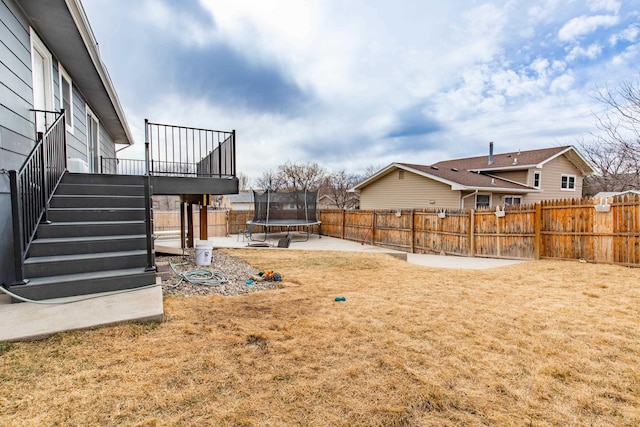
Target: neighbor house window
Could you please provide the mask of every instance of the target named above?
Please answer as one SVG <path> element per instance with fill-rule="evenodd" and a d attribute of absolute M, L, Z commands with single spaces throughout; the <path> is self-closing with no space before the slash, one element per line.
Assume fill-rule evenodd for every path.
<path fill-rule="evenodd" d="M 536 188 L 540 188 L 541 182 L 541 173 L 540 171 L 536 171 L 534 172 L 533 183 L 533 187 Z"/>
<path fill-rule="evenodd" d="M 73 125 L 73 87 L 72 82 L 70 77 L 64 69 L 60 63 L 59 66 L 59 70 L 60 82 L 59 80 L 61 106 L 65 111 L 65 119 L 67 130 L 71 133 L 73 133 L 74 126 Z"/>
<path fill-rule="evenodd" d="M 398 173 L 398 178 L 399 180 L 403 180 L 404 178 L 404 170 L 399 170 Z"/>
<path fill-rule="evenodd" d="M 522 201 L 522 200 L 521 196 L 505 196 L 503 199 L 504 205 L 507 206 L 516 205 L 520 205 Z"/>
<path fill-rule="evenodd" d="M 561 189 L 564 190 L 571 191 L 575 190 L 576 179 L 576 175 L 562 175 L 561 180 Z"/>
<path fill-rule="evenodd" d="M 490 205 L 490 195 L 488 194 L 477 194 L 476 197 L 476 208 L 485 207 L 489 207 Z"/>

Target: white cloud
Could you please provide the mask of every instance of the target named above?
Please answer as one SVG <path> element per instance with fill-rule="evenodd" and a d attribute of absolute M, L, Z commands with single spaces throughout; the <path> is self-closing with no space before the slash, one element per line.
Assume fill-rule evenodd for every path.
<path fill-rule="evenodd" d="M 633 42 L 637 40 L 640 33 L 640 28 L 636 25 L 630 25 L 630 26 L 619 32 L 612 34 L 609 39 L 611 46 L 617 45 L 620 41 Z"/>
<path fill-rule="evenodd" d="M 561 92 L 565 92 L 569 91 L 572 87 L 575 80 L 573 73 L 570 71 L 558 77 L 553 80 L 550 86 L 550 92 L 554 94 Z"/>
<path fill-rule="evenodd" d="M 589 0 L 589 9 L 595 12 L 603 10 L 614 14 L 618 14 L 621 6 L 621 2 L 614 0 Z"/>
<path fill-rule="evenodd" d="M 573 47 L 565 59 L 570 62 L 582 57 L 588 58 L 593 60 L 597 58 L 602 52 L 602 46 L 594 43 L 587 47 L 588 48 L 583 48 L 579 46 Z"/>
<path fill-rule="evenodd" d="M 597 30 L 601 27 L 607 28 L 618 24 L 619 20 L 618 16 L 605 15 L 587 16 L 584 15 L 570 20 L 558 31 L 558 39 L 561 41 L 572 41 Z"/>

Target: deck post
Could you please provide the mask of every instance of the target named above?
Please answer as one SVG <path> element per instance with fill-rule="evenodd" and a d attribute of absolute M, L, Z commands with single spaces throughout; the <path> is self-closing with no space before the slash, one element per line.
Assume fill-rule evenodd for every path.
<path fill-rule="evenodd" d="M 206 195 L 203 195 L 203 200 L 200 209 L 200 240 L 208 240 L 208 207 L 206 203 L 207 197 Z"/>
<path fill-rule="evenodd" d="M 189 201 L 187 205 L 187 226 L 188 230 L 187 239 L 187 247 L 190 248 L 194 247 L 194 231 L 193 210 L 193 206 L 191 202 Z"/>

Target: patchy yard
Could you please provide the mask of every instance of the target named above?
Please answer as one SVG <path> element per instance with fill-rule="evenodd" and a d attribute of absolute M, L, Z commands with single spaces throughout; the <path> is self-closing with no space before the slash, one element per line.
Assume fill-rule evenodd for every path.
<path fill-rule="evenodd" d="M 243 249 L 226 251 L 260 269 L 275 269 L 284 275 L 278 288 L 236 296 L 170 296 L 165 299 L 166 323 L 147 325 L 128 325 L 60 334 L 46 340 L 30 343 L 0 344 L 0 425 L 367 425 L 640 425 L 640 269 L 570 262 L 542 261 L 483 271 L 459 271 L 419 267 L 382 254 Z M 335 302 L 335 296 L 344 296 L 346 301 Z"/>

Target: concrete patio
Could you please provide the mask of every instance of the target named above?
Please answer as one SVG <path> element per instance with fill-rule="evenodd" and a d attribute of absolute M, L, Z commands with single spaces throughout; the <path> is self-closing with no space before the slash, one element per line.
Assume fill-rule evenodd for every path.
<path fill-rule="evenodd" d="M 297 234 L 293 239 L 288 250 L 317 250 L 351 252 L 361 252 L 384 253 L 403 259 L 411 263 L 428 267 L 478 270 L 494 268 L 526 262 L 522 260 L 500 259 L 422 254 L 411 254 L 401 251 L 364 244 L 357 242 L 325 236 L 312 235 L 305 241 L 306 235 Z M 212 243 L 214 248 L 249 248 L 257 250 L 282 250 L 278 247 L 278 240 L 286 236 L 285 232 L 280 234 L 270 234 L 266 241 L 267 247 L 250 246 L 263 243 L 259 241 L 264 237 L 261 233 L 256 236 L 257 241 L 252 241 L 241 235 L 234 235 L 219 237 L 211 237 L 207 239 Z M 156 247 L 158 252 L 165 250 L 170 253 L 181 254 L 179 240 L 157 240 Z"/>

